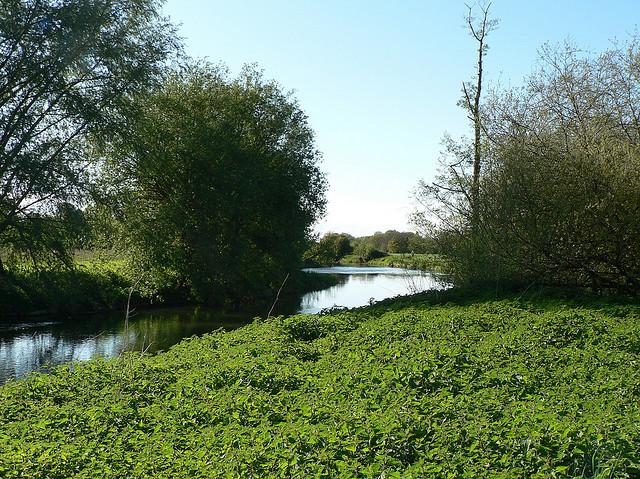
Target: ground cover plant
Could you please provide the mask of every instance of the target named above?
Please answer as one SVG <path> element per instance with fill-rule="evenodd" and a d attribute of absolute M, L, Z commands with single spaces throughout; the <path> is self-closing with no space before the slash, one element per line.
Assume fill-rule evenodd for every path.
<path fill-rule="evenodd" d="M 230 333 L 218 332 L 186 340 L 161 355 L 143 358 L 136 354 L 109 361 L 96 360 L 58 368 L 50 375 L 37 375 L 0 387 L 0 476 L 57 478 L 118 477 L 190 478 L 235 477 L 371 477 L 623 478 L 640 476 L 640 309 L 638 305 L 512 296 L 500 299 L 472 299 L 456 290 L 393 300 L 357 310 L 262 320 Z"/>

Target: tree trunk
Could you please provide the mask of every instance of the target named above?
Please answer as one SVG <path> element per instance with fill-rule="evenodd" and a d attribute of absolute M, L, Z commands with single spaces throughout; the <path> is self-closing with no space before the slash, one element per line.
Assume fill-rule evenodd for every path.
<path fill-rule="evenodd" d="M 474 156 L 473 165 L 472 188 L 472 196 L 473 205 L 472 205 L 474 220 L 477 220 L 477 214 L 479 195 L 479 188 L 481 164 L 481 127 L 480 104 L 482 85 L 484 46 L 484 24 L 483 22 L 482 33 L 479 42 L 478 53 L 477 82 L 473 108 L 474 134 Z"/>
<path fill-rule="evenodd" d="M 480 102 L 482 93 L 483 71 L 483 60 L 486 48 L 485 41 L 486 36 L 495 26 L 496 22 L 489 19 L 489 9 L 491 5 L 490 2 L 486 7 L 482 8 L 482 17 L 478 25 L 474 25 L 474 20 L 471 7 L 469 7 L 467 19 L 467 25 L 472 36 L 478 43 L 478 50 L 475 92 L 472 100 L 466 85 L 463 84 L 463 90 L 465 95 L 467 107 L 470 113 L 470 118 L 473 122 L 474 130 L 474 150 L 471 192 L 470 196 L 473 228 L 477 227 L 478 215 L 478 208 L 482 154 L 481 147 L 481 132 L 482 130 L 480 108 Z"/>

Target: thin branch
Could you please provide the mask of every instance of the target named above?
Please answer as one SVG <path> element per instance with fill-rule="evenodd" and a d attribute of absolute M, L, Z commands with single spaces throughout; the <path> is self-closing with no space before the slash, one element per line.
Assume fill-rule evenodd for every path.
<path fill-rule="evenodd" d="M 277 293 L 276 297 L 273 304 L 272 304 L 271 308 L 267 314 L 266 318 L 268 319 L 271 315 L 279 299 L 282 290 L 284 286 L 290 275 L 288 272 Z"/>

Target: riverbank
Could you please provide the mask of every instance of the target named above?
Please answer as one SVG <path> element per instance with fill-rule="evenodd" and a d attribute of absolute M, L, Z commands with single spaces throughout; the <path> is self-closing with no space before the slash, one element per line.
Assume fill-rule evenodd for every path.
<path fill-rule="evenodd" d="M 19 317 L 74 316 L 103 312 L 124 310 L 133 281 L 127 273 L 124 261 L 118 259 L 81 261 L 72 269 L 60 269 L 45 271 L 35 271 L 26 268 L 18 271 L 10 272 L 0 275 L 0 319 L 9 319 Z M 195 304 L 187 290 L 178 286 L 168 286 L 160 290 L 147 291 L 141 292 L 135 287 L 132 293 L 132 304 L 139 307 L 176 306 Z M 329 274 L 322 276 L 298 272 L 289 278 L 280 297 L 285 301 L 307 292 L 320 290 L 335 285 L 337 280 Z M 247 306 L 254 309 L 272 303 L 278 291 L 273 291 L 273 295 L 261 299 L 259 303 Z"/>
<path fill-rule="evenodd" d="M 446 272 L 446 261 L 441 255 L 435 254 L 410 254 L 392 253 L 385 256 L 365 261 L 362 257 L 353 254 L 347 255 L 340 260 L 340 265 L 359 265 L 376 266 L 391 267 L 431 271 L 441 273 Z"/>
<path fill-rule="evenodd" d="M 73 315 L 120 309 L 124 308 L 131 283 L 124 272 L 122 262 L 116 260 L 80 264 L 74 269 L 60 269 L 44 271 L 36 271 L 26 268 L 16 271 L 10 271 L 0 275 L 0 319 L 24 316 Z M 143 303 L 141 296 L 136 292 L 134 298 L 137 304 Z"/>
<path fill-rule="evenodd" d="M 636 477 L 640 474 L 640 306 L 620 302 L 535 295 L 479 296 L 455 289 L 382 302 L 374 306 L 322 316 L 304 315 L 255 322 L 239 330 L 188 339 L 156 357 L 131 356 L 108 361 L 91 361 L 57 369 L 50 375 L 37 375 L 0 387 L 0 474 L 4 477 L 382 477 L 501 477 L 505 478 Z"/>

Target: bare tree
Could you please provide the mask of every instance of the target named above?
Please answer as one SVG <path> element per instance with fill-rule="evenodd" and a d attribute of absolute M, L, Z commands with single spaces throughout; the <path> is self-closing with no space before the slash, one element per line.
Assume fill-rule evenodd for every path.
<path fill-rule="evenodd" d="M 474 86 L 464 82 L 462 86 L 464 95 L 463 106 L 469 111 L 469 118 L 473 124 L 474 132 L 472 181 L 470 199 L 473 218 L 477 220 L 477 207 L 482 155 L 482 126 L 480 106 L 483 82 L 483 61 L 488 49 L 486 38 L 489 33 L 496 28 L 498 21 L 490 18 L 489 14 L 491 3 L 484 5 L 466 5 L 468 10 L 465 20 L 469 33 L 477 43 L 477 65 L 475 82 Z M 477 18 L 474 14 L 474 7 L 479 7 L 480 13 Z"/>
<path fill-rule="evenodd" d="M 459 262 L 467 269 L 473 269 L 475 264 L 479 262 L 482 255 L 480 241 L 480 181 L 485 162 L 486 130 L 483 124 L 485 113 L 482 108 L 483 83 L 484 79 L 484 60 L 488 49 L 487 36 L 498 26 L 498 21 L 490 17 L 491 3 L 466 5 L 465 27 L 477 45 L 477 60 L 474 80 L 462 83 L 462 97 L 457 104 L 466 110 L 474 132 L 472 140 L 462 139 L 456 140 L 446 134 L 443 140 L 443 150 L 441 160 L 441 167 L 435 180 L 430 182 L 421 181 L 415 193 L 419 208 L 412 216 L 412 221 L 421 232 L 434 238 L 442 252 L 446 254 L 446 249 L 455 245 L 465 248 L 464 259 Z"/>

